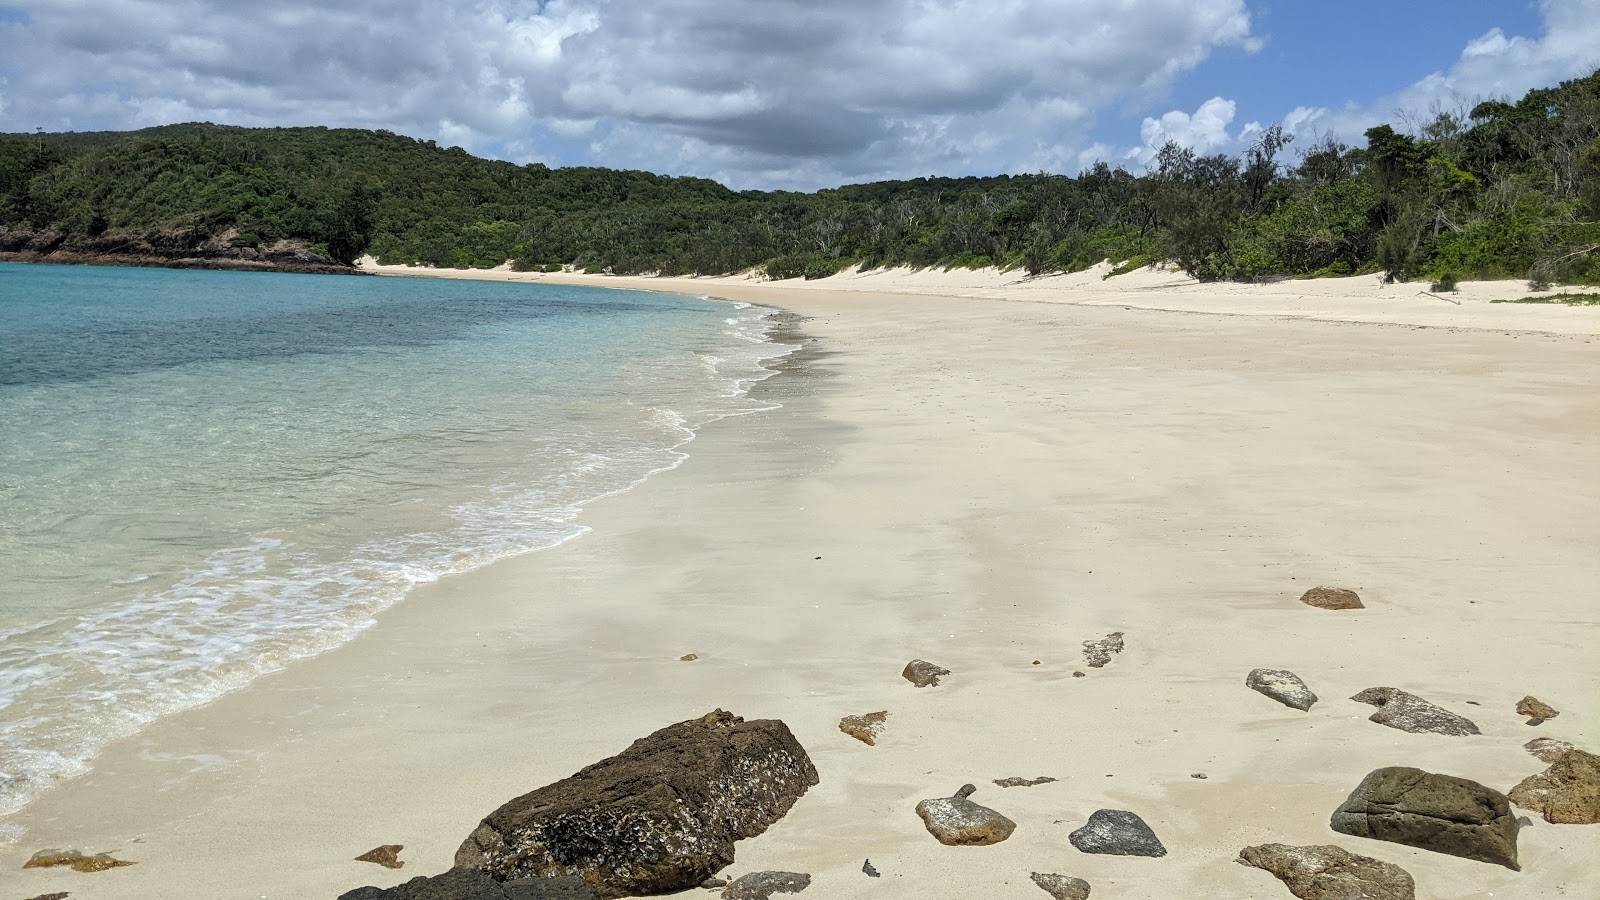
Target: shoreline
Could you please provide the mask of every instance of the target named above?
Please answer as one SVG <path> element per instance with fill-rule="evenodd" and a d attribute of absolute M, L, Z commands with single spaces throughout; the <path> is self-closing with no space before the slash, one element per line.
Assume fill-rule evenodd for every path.
<path fill-rule="evenodd" d="M 1326 817 L 1371 767 L 1406 764 L 1476 779 L 1502 790 L 1543 767 L 1519 748 L 1531 736 L 1600 744 L 1600 665 L 1589 652 L 1599 617 L 1587 597 L 1600 578 L 1592 353 L 1582 342 L 1600 316 L 1561 317 L 1568 336 L 1495 333 L 1482 325 L 1374 329 L 1264 313 L 1179 317 L 1118 302 L 985 303 L 986 284 L 953 287 L 967 296 L 705 279 L 639 279 L 640 286 L 764 303 L 799 315 L 808 343 L 756 389 L 784 405 L 703 429 L 681 467 L 585 510 L 586 537 L 424 586 L 356 641 L 149 729 L 31 808 L 29 840 L 0 854 L 10 871 L 41 846 L 112 852 L 141 864 L 91 876 L 50 869 L 15 876 L 21 895 L 68 889 L 76 896 L 316 897 L 441 871 L 477 819 L 511 797 L 566 776 L 664 725 L 722 707 L 742 716 L 783 718 L 815 760 L 823 781 L 766 835 L 741 843 L 731 875 L 772 867 L 813 873 L 818 896 L 1037 896 L 1029 870 L 1079 875 L 1114 897 L 1283 895 L 1281 884 L 1230 862 L 1246 842 L 1334 843 L 1408 868 L 1423 898 L 1531 896 L 1582 883 L 1600 855 L 1594 829 L 1542 825 L 1523 832 L 1523 873 L 1328 832 Z M 943 848 L 922 831 L 911 806 L 967 782 L 1021 827 L 994 848 Z M 1378 683 L 1404 687 L 1476 720 L 1482 740 L 1404 734 L 1364 721 L 1371 709 L 1344 699 Z M 1067 848 L 1065 834 L 1102 806 L 1138 810 L 1173 851 L 1164 862 L 1085 856 Z M 1294 668 L 1324 700 L 1308 714 L 1282 709 L 1241 685 L 1256 665 Z M 1348 616 L 1298 606 L 1298 591 L 1324 582 L 1360 589 L 1370 610 Z M 1083 679 L 1080 642 L 1125 631 L 1129 650 Z M 839 716 L 889 709 L 877 748 L 838 733 Z M 897 674 L 915 656 L 954 670 L 940 688 L 916 691 Z M 1524 692 L 1552 701 L 1564 716 L 1535 731 L 1510 712 Z M 406 844 L 398 873 L 350 860 L 380 843 Z M 1268 300 L 1190 297 L 1205 312 L 1283 304 Z M 987 781 L 1012 775 L 1063 779 L 1037 788 L 1001 790 Z M 567 276 L 582 284 L 636 287 L 607 276 Z M 868 856 L 886 877 L 860 875 Z"/>

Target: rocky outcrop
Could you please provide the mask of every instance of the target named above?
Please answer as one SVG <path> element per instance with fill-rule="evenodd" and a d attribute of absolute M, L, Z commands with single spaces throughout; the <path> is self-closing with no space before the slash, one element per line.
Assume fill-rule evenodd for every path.
<path fill-rule="evenodd" d="M 1512 789 L 1508 798 L 1518 806 L 1538 812 L 1549 822 L 1556 824 L 1600 824 L 1600 757 L 1581 750 L 1570 749 L 1557 756 L 1546 771 L 1529 777 Z"/>
<path fill-rule="evenodd" d="M 996 811 L 975 803 L 966 798 L 976 791 L 975 785 L 964 785 L 953 797 L 922 800 L 916 807 L 916 812 L 923 821 L 927 830 L 943 844 L 951 846 L 980 846 L 998 843 L 1010 837 L 1016 827 L 1014 822 Z"/>
<path fill-rule="evenodd" d="M 938 685 L 940 676 L 952 674 L 949 670 L 927 661 L 919 659 L 914 659 L 903 669 L 902 676 L 919 688 Z"/>
<path fill-rule="evenodd" d="M 1512 815 L 1507 797 L 1471 780 L 1404 767 L 1388 767 L 1372 771 L 1333 815 L 1330 824 L 1334 832 L 1393 842 L 1418 848 L 1517 869 L 1517 823 Z"/>
<path fill-rule="evenodd" d="M 437 876 L 416 878 L 392 888 L 363 887 L 340 895 L 339 900 L 596 900 L 595 894 L 584 880 L 575 876 L 552 878 L 526 878 L 501 883 L 481 871 L 457 868 Z"/>
<path fill-rule="evenodd" d="M 1411 733 L 1432 733 L 1454 736 L 1475 735 L 1482 734 L 1475 723 L 1415 695 L 1390 687 L 1377 687 L 1365 690 L 1352 697 L 1354 701 L 1375 705 L 1379 709 L 1369 717 L 1370 721 Z"/>
<path fill-rule="evenodd" d="M 456 866 L 484 871 L 498 880 L 576 875 L 586 880 L 600 899 L 661 893 L 693 887 L 732 862 L 734 841 L 758 835 L 783 816 L 819 777 L 807 754 L 781 720 L 746 721 L 719 709 L 701 718 L 671 725 L 635 742 L 622 753 L 585 768 L 573 776 L 510 801 L 486 817 L 456 853 Z"/>
<path fill-rule="evenodd" d="M 77 850 L 64 850 L 49 849 L 36 852 L 23 866 L 24 869 L 33 868 L 51 868 L 64 866 L 83 873 L 98 872 L 120 867 L 135 865 L 135 862 L 115 859 L 106 853 L 87 855 Z"/>
<path fill-rule="evenodd" d="M 248 246 L 235 244 L 239 234 L 231 231 L 216 235 L 207 235 L 185 229 L 136 233 L 109 231 L 95 236 L 48 231 L 0 230 L 0 262 L 18 262 L 288 272 L 312 274 L 363 274 L 358 270 L 309 249 L 303 242 L 286 240 Z"/>
<path fill-rule="evenodd" d="M 774 894 L 798 893 L 809 887 L 811 880 L 809 874 L 775 871 L 765 871 L 745 875 L 733 881 L 722 891 L 721 896 L 725 900 L 768 900 Z"/>
<path fill-rule="evenodd" d="M 1275 843 L 1244 848 L 1236 862 L 1267 871 L 1282 881 L 1293 895 L 1301 900 L 1415 900 L 1415 882 L 1404 869 L 1389 863 L 1352 853 L 1334 845 L 1296 846 Z"/>
<path fill-rule="evenodd" d="M 1114 632 L 1101 639 L 1083 642 L 1084 657 L 1088 666 L 1094 668 L 1102 668 L 1110 662 L 1113 656 L 1123 651 L 1125 647 L 1123 632 Z"/>
<path fill-rule="evenodd" d="M 875 746 L 876 737 L 881 733 L 885 725 L 888 715 L 888 711 L 879 711 L 860 715 L 843 716 L 839 724 L 839 728 L 842 732 L 863 742 L 870 746 Z"/>
<path fill-rule="evenodd" d="M 1300 602 L 1309 606 L 1327 610 L 1344 610 L 1365 608 L 1358 594 L 1352 590 L 1340 588 L 1318 586 L 1307 591 L 1300 597 Z"/>
<path fill-rule="evenodd" d="M 1168 852 L 1149 826 L 1137 815 L 1129 811 L 1102 809 L 1092 814 L 1086 824 L 1069 835 L 1069 842 L 1084 853 L 1150 857 L 1164 857 Z"/>
<path fill-rule="evenodd" d="M 1091 892 L 1091 887 L 1088 882 L 1078 878 L 1049 873 L 1031 873 L 1031 880 L 1057 900 L 1087 900 Z"/>
<path fill-rule="evenodd" d="M 1548 764 L 1553 763 L 1568 751 L 1574 749 L 1574 745 L 1566 741 L 1549 738 L 1536 738 L 1524 744 L 1524 748 L 1539 760 Z"/>
<path fill-rule="evenodd" d="M 1258 668 L 1251 671 L 1247 677 L 1246 686 L 1289 707 L 1302 711 L 1308 711 L 1319 699 L 1293 671 Z"/>
<path fill-rule="evenodd" d="M 1530 695 L 1523 698 L 1516 706 L 1517 713 L 1530 718 L 1529 725 L 1537 725 L 1546 720 L 1552 719 L 1560 715 L 1559 711 L 1540 700 Z"/>
<path fill-rule="evenodd" d="M 373 863 L 391 869 L 399 869 L 404 867 L 404 862 L 398 859 L 398 853 L 404 849 L 403 845 L 382 845 L 354 858 L 357 861 Z"/>

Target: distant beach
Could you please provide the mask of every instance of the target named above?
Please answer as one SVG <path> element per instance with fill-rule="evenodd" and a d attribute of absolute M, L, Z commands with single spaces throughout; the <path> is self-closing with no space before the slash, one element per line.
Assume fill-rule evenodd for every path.
<path fill-rule="evenodd" d="M 1448 299 L 1368 278 L 1205 286 L 1163 269 L 1034 278 L 991 270 L 853 272 L 811 282 L 368 268 L 376 272 L 622 287 L 709 296 L 779 309 L 777 340 L 799 347 L 749 393 L 755 412 L 705 424 L 677 468 L 582 508 L 583 538 L 419 585 L 358 638 L 106 747 L 91 772 L 43 795 L 19 817 L 27 839 L 0 852 L 10 894 L 70 891 L 75 898 L 320 897 L 443 871 L 478 820 L 508 799 L 569 775 L 664 725 L 720 709 L 786 722 L 813 758 L 821 780 L 765 835 L 741 843 L 730 875 L 770 868 L 811 874 L 816 898 L 1043 897 L 1030 872 L 1081 876 L 1104 898 L 1287 897 L 1271 875 L 1232 862 L 1246 844 L 1338 844 L 1408 869 L 1425 900 L 1579 896 L 1600 863 L 1600 830 L 1538 823 L 1520 833 L 1522 872 L 1329 831 L 1329 816 L 1371 769 L 1404 765 L 1471 778 L 1503 791 L 1546 766 L 1521 747 L 1535 736 L 1600 747 L 1600 610 L 1593 599 L 1600 581 L 1600 308 L 1492 303 L 1526 294 L 1525 283 L 1466 283 Z M 966 783 L 1019 828 L 993 847 L 945 847 L 931 838 L 912 809 Z M 1376 685 L 1406 689 L 1472 719 L 1483 735 L 1410 734 L 1367 721 L 1374 708 L 1347 698 Z M 1137 811 L 1167 846 L 1162 860 L 1080 854 L 1066 836 L 1105 807 Z M 1258 667 L 1292 669 L 1322 698 L 1308 713 L 1285 707 L 1244 686 Z M 96 874 L 18 868 L 47 846 L 111 853 L 139 864 Z M 1333 612 L 1300 603 L 1301 593 L 1322 584 L 1358 590 L 1366 608 Z M 841 716 L 888 711 L 874 747 L 839 732 Z M 899 673 L 915 657 L 950 669 L 937 688 L 915 689 Z M 1560 717 L 1531 728 L 1514 708 L 1529 693 L 1558 706 Z M 1102 667 L 1087 666 L 1083 645 L 1118 632 L 1126 645 Z M 378 844 L 404 844 L 402 871 L 352 861 Z M 992 784 L 1011 776 L 1058 780 L 1022 789 Z"/>

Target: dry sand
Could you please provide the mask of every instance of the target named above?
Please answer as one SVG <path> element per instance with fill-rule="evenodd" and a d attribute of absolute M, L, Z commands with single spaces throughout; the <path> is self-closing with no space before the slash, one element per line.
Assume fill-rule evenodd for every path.
<path fill-rule="evenodd" d="M 811 898 L 1042 898 L 1030 871 L 1085 877 L 1098 898 L 1288 898 L 1275 878 L 1231 861 L 1249 843 L 1332 843 L 1404 866 L 1425 900 L 1596 896 L 1600 826 L 1532 826 L 1521 833 L 1522 872 L 1330 832 L 1327 817 L 1371 768 L 1401 764 L 1472 778 L 1503 791 L 1543 767 L 1520 744 L 1539 735 L 1600 747 L 1600 467 L 1600 310 L 1487 304 L 1497 286 L 1467 285 L 1462 306 L 1356 281 L 1239 288 L 1198 287 L 1158 272 L 1100 283 L 1097 276 L 1009 284 L 1002 273 L 889 273 L 774 286 L 737 279 L 629 280 L 565 275 L 558 280 L 705 293 L 778 305 L 799 314 L 805 348 L 757 392 L 783 407 L 707 427 L 683 466 L 589 509 L 587 537 L 421 588 L 355 642 L 151 728 L 30 808 L 26 841 L 0 855 L 4 896 L 71 891 L 73 898 L 316 898 L 440 871 L 480 817 L 511 797 L 565 776 L 658 727 L 718 708 L 786 721 L 815 759 L 822 781 L 765 835 L 742 843 L 730 875 L 771 867 L 812 873 Z M 948 848 L 933 841 L 911 810 L 964 784 L 1020 825 L 1012 839 L 989 848 Z M 1410 690 L 1477 721 L 1479 738 L 1409 734 L 1375 725 L 1349 695 L 1380 684 Z M 1097 808 L 1139 812 L 1169 847 L 1163 860 L 1081 855 L 1066 839 Z M 16 868 L 41 846 L 113 852 L 140 865 L 92 875 Z M 1308 714 L 1285 708 L 1243 687 L 1253 667 L 1291 668 L 1323 698 Z M 1357 588 L 1370 608 L 1337 613 L 1301 606 L 1297 595 L 1320 583 Z M 1126 633 L 1127 649 L 1103 670 L 1084 667 L 1080 644 L 1113 631 Z M 839 733 L 840 716 L 890 710 L 876 748 Z M 898 672 L 914 656 L 954 670 L 938 688 L 914 689 Z M 1560 708 L 1561 717 L 1532 729 L 1513 709 L 1530 692 Z M 383 843 L 406 844 L 394 873 L 350 858 Z M 998 789 L 991 778 L 1056 776 L 1039 787 Z"/>

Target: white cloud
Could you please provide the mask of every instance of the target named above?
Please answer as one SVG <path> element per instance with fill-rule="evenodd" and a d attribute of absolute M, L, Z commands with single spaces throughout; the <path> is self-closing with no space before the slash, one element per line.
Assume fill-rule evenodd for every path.
<path fill-rule="evenodd" d="M 297 0 L 245 5 L 229 0 L 9 0 L 26 21 L 0 20 L 0 58 L 14 77 L 0 120 L 0 130 L 126 128 L 188 119 L 246 124 L 319 124 L 385 128 L 495 153 L 588 139 L 593 162 L 704 174 L 742 185 L 815 185 L 857 178 L 1071 164 L 1105 109 L 1152 102 L 1217 49 L 1258 47 L 1245 0 L 772 0 L 346 0 L 337 6 Z"/>

